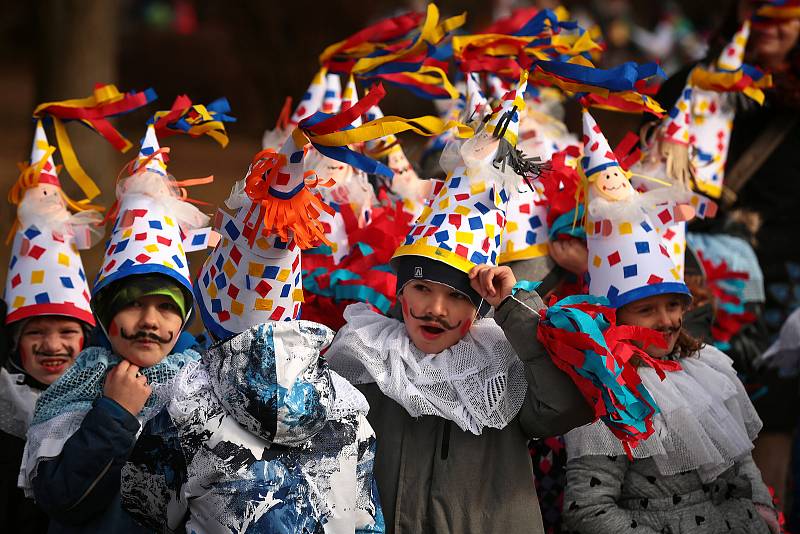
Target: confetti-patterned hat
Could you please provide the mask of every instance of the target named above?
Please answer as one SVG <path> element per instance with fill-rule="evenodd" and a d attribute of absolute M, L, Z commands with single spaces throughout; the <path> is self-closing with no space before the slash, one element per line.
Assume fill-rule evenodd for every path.
<path fill-rule="evenodd" d="M 719 198 L 722 193 L 725 169 L 735 114 L 735 107 L 729 94 L 699 89 L 695 89 L 692 93 L 690 139 L 696 149 L 693 161 L 697 187 L 700 191 L 714 198 Z M 744 59 L 744 52 L 750 31 L 750 21 L 745 21 L 731 41 L 723 50 L 716 62 L 716 68 L 721 71 L 736 71 L 742 68 Z"/>
<path fill-rule="evenodd" d="M 589 202 L 586 226 L 588 254 L 589 290 L 591 295 L 607 297 L 614 308 L 652 295 L 672 293 L 691 295 L 660 236 L 656 229 L 656 224 L 666 229 L 677 222 L 675 213 L 670 205 L 663 205 L 651 210 L 646 209 L 639 194 L 633 189 L 626 174 L 619 165 L 604 136 L 591 115 L 583 110 L 584 145 L 583 171 L 589 182 L 587 195 Z"/>
<path fill-rule="evenodd" d="M 153 125 L 149 125 L 130 176 L 122 180 L 117 186 L 117 201 L 118 211 L 102 264 L 92 294 L 96 295 L 114 281 L 134 275 L 158 273 L 172 278 L 191 293 L 191 284 L 186 253 L 207 248 L 211 232 L 210 228 L 205 226 L 208 220 L 198 209 L 180 198 L 174 179 L 168 175 L 164 155 L 167 151 L 159 146 Z"/>
<path fill-rule="evenodd" d="M 335 73 L 327 73 L 325 77 L 325 88 L 320 109 L 324 113 L 336 113 L 341 109 L 342 97 L 341 79 L 339 75 Z"/>
<path fill-rule="evenodd" d="M 686 145 L 690 143 L 691 106 L 692 96 L 692 90 L 691 86 L 687 84 L 684 88 L 675 104 L 664 119 L 662 125 L 662 136 L 665 141 Z"/>
<path fill-rule="evenodd" d="M 236 184 L 226 205 L 235 211 L 232 216 L 220 209 L 217 214 L 215 226 L 222 238 L 200 269 L 195 287 L 195 295 L 204 325 L 217 339 L 225 339 L 252 326 L 270 321 L 286 321 L 298 319 L 303 298 L 300 247 L 293 234 L 281 236 L 277 233 L 263 233 L 264 218 L 269 216 L 258 200 L 264 189 L 277 198 L 288 201 L 297 196 L 307 193 L 304 177 L 305 142 L 291 135 L 278 152 L 263 151 L 256 155 L 244 180 Z"/>
<path fill-rule="evenodd" d="M 295 126 L 303 119 L 313 114 L 320 109 L 325 91 L 326 87 L 326 79 L 327 69 L 323 66 L 315 75 L 310 85 L 295 109 L 290 119 L 290 125 Z"/>
<path fill-rule="evenodd" d="M 470 72 L 466 74 L 466 86 L 465 91 L 466 99 L 466 103 L 464 112 L 466 121 L 479 123 L 487 113 L 491 113 L 491 109 L 480 85 L 480 79 L 478 73 Z"/>
<path fill-rule="evenodd" d="M 60 186 L 52 156 L 53 151 L 48 142 L 41 121 L 37 123 L 29 166 L 39 173 L 37 184 L 27 189 L 19 204 L 18 219 L 19 225 L 14 237 L 5 288 L 4 299 L 8 306 L 6 324 L 40 315 L 57 315 L 75 318 L 91 325 L 95 322 L 89 303 L 89 288 L 78 250 L 89 248 L 91 241 L 88 227 L 62 222 L 70 215 L 61 197 Z"/>
<path fill-rule="evenodd" d="M 512 146 L 516 146 L 519 134 L 520 118 L 525 109 L 524 93 L 527 87 L 527 80 L 528 76 L 526 70 L 522 70 L 520 79 L 516 88 L 505 93 L 501 98 L 499 103 L 486 123 L 486 130 L 498 137 L 502 137 L 509 141 Z"/>

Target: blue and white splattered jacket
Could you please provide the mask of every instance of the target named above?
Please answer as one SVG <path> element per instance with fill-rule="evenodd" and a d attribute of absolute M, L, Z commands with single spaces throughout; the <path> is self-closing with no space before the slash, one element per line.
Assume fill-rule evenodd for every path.
<path fill-rule="evenodd" d="M 212 346 L 203 357 L 202 364 L 181 374 L 174 399 L 159 415 L 147 424 L 122 474 L 122 505 L 140 522 L 159 531 L 201 532 L 206 534 L 263 532 L 292 533 L 384 532 L 383 518 L 372 473 L 375 447 L 374 433 L 365 416 L 369 408 L 363 396 L 345 380 L 330 370 L 318 354 L 331 340 L 332 332 L 322 325 L 305 321 L 260 324 L 230 339 Z"/>

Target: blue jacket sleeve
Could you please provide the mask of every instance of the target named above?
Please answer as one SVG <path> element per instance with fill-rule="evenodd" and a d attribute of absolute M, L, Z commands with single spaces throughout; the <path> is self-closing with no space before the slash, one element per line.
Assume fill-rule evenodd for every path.
<path fill-rule="evenodd" d="M 100 397 L 86 415 L 77 431 L 65 443 L 63 449 L 58 457 L 40 463 L 33 484 L 36 501 L 52 518 L 63 524 L 76 525 L 87 522 L 102 514 L 120 491 L 120 472 L 135 442 L 140 425 L 136 418 L 111 398 Z"/>

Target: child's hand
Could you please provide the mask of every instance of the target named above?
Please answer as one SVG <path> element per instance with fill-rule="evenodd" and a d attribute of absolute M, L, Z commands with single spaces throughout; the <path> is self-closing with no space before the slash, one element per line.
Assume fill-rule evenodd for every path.
<path fill-rule="evenodd" d="M 135 416 L 142 410 L 152 391 L 147 382 L 147 378 L 139 373 L 139 367 L 124 360 L 111 370 L 107 376 L 104 385 L 104 395 L 115 401 L 128 411 Z"/>
<path fill-rule="evenodd" d="M 470 282 L 473 289 L 486 301 L 493 307 L 497 307 L 505 298 L 511 294 L 513 288 L 517 281 L 513 273 L 510 268 L 505 266 L 495 267 L 484 265 L 477 265 L 469 273 Z"/>
<path fill-rule="evenodd" d="M 566 239 L 562 240 L 551 241 L 549 245 L 549 252 L 552 259 L 561 267 L 579 276 L 583 275 L 588 269 L 588 250 L 586 244 L 582 241 L 575 239 Z"/>

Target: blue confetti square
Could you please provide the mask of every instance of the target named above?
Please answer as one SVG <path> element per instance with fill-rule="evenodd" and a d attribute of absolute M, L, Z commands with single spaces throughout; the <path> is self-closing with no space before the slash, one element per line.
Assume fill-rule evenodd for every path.
<path fill-rule="evenodd" d="M 623 275 L 625 279 L 633 277 L 637 275 L 638 271 L 636 264 L 632 264 L 623 267 Z"/>
<path fill-rule="evenodd" d="M 646 242 L 635 242 L 635 244 L 636 250 L 638 254 L 645 254 L 650 253 L 650 250 L 649 243 L 645 241 Z"/>
<path fill-rule="evenodd" d="M 74 285 L 70 277 L 66 276 L 61 276 L 60 279 L 62 286 L 66 288 L 73 289 Z"/>
<path fill-rule="evenodd" d="M 161 221 L 155 220 L 151 220 L 147 222 L 149 223 L 150 228 L 159 230 L 163 229 Z"/>

